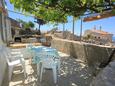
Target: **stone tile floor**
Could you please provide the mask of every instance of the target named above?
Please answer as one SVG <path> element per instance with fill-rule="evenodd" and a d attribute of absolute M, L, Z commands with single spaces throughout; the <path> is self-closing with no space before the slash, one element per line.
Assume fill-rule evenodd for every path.
<path fill-rule="evenodd" d="M 90 83 L 93 77 L 90 72 L 88 66 L 81 61 L 77 59 L 73 58 L 71 58 L 71 57 L 64 54 L 60 53 L 61 59 L 61 72 L 62 73 L 58 74 L 58 80 L 57 84 L 54 84 L 53 79 L 52 71 L 50 70 L 45 70 L 47 71 L 43 74 L 43 78 L 41 83 L 39 80 L 39 76 L 37 76 L 36 64 L 30 64 L 30 60 L 27 59 L 26 62 L 26 68 L 27 74 L 27 78 L 24 78 L 24 75 L 20 67 L 20 66 L 15 67 L 12 78 L 11 83 L 10 81 L 9 86 L 90 86 Z"/>

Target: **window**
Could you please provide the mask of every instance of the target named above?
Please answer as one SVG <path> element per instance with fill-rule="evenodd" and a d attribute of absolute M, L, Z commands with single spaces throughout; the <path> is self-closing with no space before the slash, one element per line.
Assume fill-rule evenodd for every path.
<path fill-rule="evenodd" d="M 100 39 L 100 37 L 97 38 Z"/>

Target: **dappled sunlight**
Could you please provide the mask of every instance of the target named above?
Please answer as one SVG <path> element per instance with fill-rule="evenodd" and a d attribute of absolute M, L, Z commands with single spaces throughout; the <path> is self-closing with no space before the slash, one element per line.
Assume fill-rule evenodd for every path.
<path fill-rule="evenodd" d="M 69 57 L 69 55 L 61 52 L 58 52 L 58 54 L 62 57 Z"/>
<path fill-rule="evenodd" d="M 16 81 L 14 85 L 14 82 L 9 83 L 12 84 L 9 86 L 13 86 L 20 85 L 24 82 L 20 80 L 21 81 Z"/>
<path fill-rule="evenodd" d="M 22 67 L 17 66 L 13 72 L 12 81 L 11 81 L 9 86 L 18 86 L 16 85 L 23 86 L 36 86 L 33 84 L 36 84 L 37 78 L 35 75 L 36 74 L 34 69 L 32 67 L 29 62 L 31 62 L 29 60 L 25 60 L 26 65 L 25 63 L 26 68 L 27 76 L 25 79 L 22 69 L 19 69 Z"/>
<path fill-rule="evenodd" d="M 61 62 L 60 75 L 58 72 L 58 80 L 57 84 L 54 84 L 53 79 L 53 75 L 51 70 L 46 70 L 45 74 L 44 72 L 43 74 L 43 78 L 42 82 L 40 82 L 39 77 L 37 74 L 37 65 L 30 62 L 30 59 L 26 59 L 25 63 L 26 67 L 27 74 L 27 78 L 24 78 L 24 75 L 22 70 L 20 66 L 16 67 L 13 73 L 12 81 L 11 81 L 9 86 L 19 86 L 17 85 L 22 86 L 89 86 L 90 83 L 92 79 L 92 75 L 90 73 L 88 69 L 88 66 L 82 61 L 78 59 L 72 58 L 70 56 L 60 52 L 59 55 L 60 53 L 61 58 Z"/>
<path fill-rule="evenodd" d="M 89 71 L 88 72 L 88 68 L 86 64 L 79 60 L 77 60 L 73 58 L 66 58 L 62 59 L 61 69 L 61 73 L 59 78 L 59 82 L 65 84 L 67 84 L 67 86 L 89 86 L 89 84 L 92 79 L 92 77 Z M 61 84 L 58 85 L 63 86 Z"/>
<path fill-rule="evenodd" d="M 70 85 L 75 86 L 79 86 L 77 84 L 73 83 Z"/>

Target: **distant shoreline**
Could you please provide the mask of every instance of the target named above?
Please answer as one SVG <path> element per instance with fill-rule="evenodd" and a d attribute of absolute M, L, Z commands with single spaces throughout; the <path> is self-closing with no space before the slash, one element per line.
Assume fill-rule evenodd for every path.
<path fill-rule="evenodd" d="M 113 40 L 115 43 L 115 36 L 113 36 L 112 38 L 112 42 Z"/>

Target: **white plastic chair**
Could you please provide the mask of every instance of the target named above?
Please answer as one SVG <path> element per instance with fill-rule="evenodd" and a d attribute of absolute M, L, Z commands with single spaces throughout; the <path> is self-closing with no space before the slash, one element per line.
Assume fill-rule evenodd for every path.
<path fill-rule="evenodd" d="M 60 74 L 60 59 L 56 53 L 56 51 L 48 52 L 46 52 L 44 51 L 43 57 L 41 61 L 42 66 L 41 67 L 40 80 L 41 82 L 42 80 L 42 74 L 44 70 L 45 72 L 45 69 L 52 69 L 53 71 L 54 83 L 57 83 L 57 69 Z"/>
<path fill-rule="evenodd" d="M 60 66 L 61 64 L 60 57 L 57 50 L 55 49 L 51 49 L 48 53 L 47 57 L 49 58 L 53 58 L 53 60 L 54 60 L 57 67 L 58 72 L 60 75 Z M 45 51 L 47 51 L 46 49 Z"/>
<path fill-rule="evenodd" d="M 13 57 L 15 56 L 9 56 L 11 55 L 7 53 L 10 53 L 6 51 L 3 51 L 3 53 L 6 59 L 8 65 L 9 77 L 9 82 L 11 80 L 13 69 L 16 65 L 21 64 L 22 68 L 24 71 L 24 75 L 26 78 L 26 74 L 25 63 L 24 58 L 17 56 Z M 14 58 L 15 58 L 15 59 L 14 60 Z"/>
<path fill-rule="evenodd" d="M 37 64 L 37 74 L 39 77 L 40 73 L 40 67 L 42 60 L 40 59 L 43 59 L 44 55 L 43 57 L 44 53 L 42 51 L 40 52 L 33 51 L 34 57 L 33 55 L 32 63 Z"/>
<path fill-rule="evenodd" d="M 41 70 L 40 79 L 40 83 L 42 80 L 42 76 L 44 70 L 45 72 L 45 69 L 52 69 L 53 71 L 54 83 L 57 83 L 57 66 L 55 62 L 52 58 L 45 58 L 47 59 L 43 59 L 42 62 Z"/>
<path fill-rule="evenodd" d="M 9 48 L 6 47 L 4 50 L 6 54 L 8 57 L 12 57 L 12 61 L 14 58 L 14 60 L 19 58 L 23 58 L 23 54 L 19 51 L 13 51 Z"/>
<path fill-rule="evenodd" d="M 34 47 L 34 45 L 30 43 L 31 44 L 27 44 L 26 47 L 26 48 L 30 48 Z"/>
<path fill-rule="evenodd" d="M 37 75 L 39 76 L 40 73 L 40 81 L 42 81 L 42 77 L 43 71 L 45 71 L 46 68 L 49 68 L 53 70 L 54 81 L 56 84 L 57 80 L 57 69 L 60 74 L 60 61 L 59 54 L 58 56 L 56 49 L 54 52 L 53 50 L 49 52 L 49 50 L 48 52 L 46 48 L 45 50 L 42 50 L 38 52 L 35 52 L 34 56 L 35 55 L 34 59 L 33 59 L 36 64 L 37 62 Z M 40 69 L 40 65 L 42 65 L 41 68 L 41 72 Z"/>

